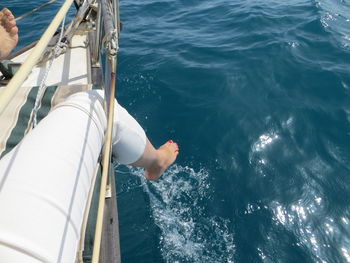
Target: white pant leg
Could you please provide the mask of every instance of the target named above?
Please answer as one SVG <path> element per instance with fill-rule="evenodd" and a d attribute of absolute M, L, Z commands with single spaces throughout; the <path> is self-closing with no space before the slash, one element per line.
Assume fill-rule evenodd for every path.
<path fill-rule="evenodd" d="M 137 161 L 142 155 L 144 151 L 146 144 L 146 135 L 143 129 L 133 117 L 121 106 L 115 100 L 115 107 L 114 114 L 112 147 L 113 156 L 116 161 L 122 164 L 131 164 Z M 97 99 L 101 105 L 98 105 L 102 107 L 104 95 L 102 90 L 93 90 L 92 91 L 82 92 L 71 96 L 65 101 L 58 106 L 70 105 L 76 107 L 80 107 L 80 106 L 84 100 L 90 100 L 92 96 Z"/>
<path fill-rule="evenodd" d="M 113 143 L 113 155 L 116 161 L 122 164 L 131 164 L 139 160 L 143 153 L 145 149 L 147 137 L 143 129 L 139 124 L 123 107 L 118 104 L 116 104 L 114 116 L 114 129 L 115 133 Z"/>
<path fill-rule="evenodd" d="M 61 105 L 55 109 L 45 118 L 11 151 L 0 160 L 0 261 L 9 263 L 22 262 L 74 262 L 80 235 L 81 225 L 92 178 L 103 143 L 106 120 L 100 102 L 86 93 L 79 97 L 79 104 L 75 103 L 74 98 L 69 98 L 66 105 Z"/>
<path fill-rule="evenodd" d="M 102 92 L 94 91 L 76 93 L 60 104 L 25 137 L 22 142 L 0 160 L 0 236 L 0 259 L 5 262 L 73 262 L 75 258 L 82 220 L 93 173 L 103 144 L 107 121 L 104 114 L 102 103 Z M 140 158 L 146 145 L 146 137 L 144 132 L 134 119 L 120 106 L 116 103 L 115 112 L 113 147 L 113 153 L 121 163 L 132 163 Z"/>

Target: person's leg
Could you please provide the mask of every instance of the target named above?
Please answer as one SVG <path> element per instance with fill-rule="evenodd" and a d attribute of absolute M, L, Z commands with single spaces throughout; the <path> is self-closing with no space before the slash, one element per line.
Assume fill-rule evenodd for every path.
<path fill-rule="evenodd" d="M 9 10 L 5 8 L 4 9 L 0 11 L 0 59 L 2 59 L 6 57 L 16 46 L 18 41 L 18 28 L 17 28 L 15 19 L 10 10 Z"/>
<path fill-rule="evenodd" d="M 89 191 L 103 145 L 107 122 L 103 106 L 103 92 L 94 90 L 74 94 L 58 105 L 32 130 L 31 130 L 15 148 L 0 159 L 0 209 L 2 213 L 0 217 L 0 246 L 1 262 L 73 262 L 76 256 L 83 218 L 88 198 Z M 113 150 L 116 159 L 126 164 L 130 164 L 146 168 L 145 178 L 152 180 L 156 180 L 175 159 L 178 153 L 178 148 L 176 144 L 170 141 L 163 145 L 157 150 L 150 144 L 142 128 L 126 110 L 116 103 L 114 119 Z M 63 237 L 66 245 L 61 246 Z"/>
<path fill-rule="evenodd" d="M 31 130 L 15 148 L 0 159 L 0 258 L 0 262 L 75 262 L 82 224 L 90 190 L 104 140 L 104 134 L 107 123 L 102 105 L 96 98 L 85 93 L 81 93 L 67 99 L 54 109 Z"/>
<path fill-rule="evenodd" d="M 114 126 L 115 133 L 113 145 L 113 155 L 117 162 L 138 167 L 144 168 L 146 169 L 145 174 L 146 179 L 151 180 L 157 180 L 170 165 L 175 161 L 179 151 L 178 145 L 172 141 L 169 141 L 162 145 L 159 149 L 155 149 L 147 137 L 142 127 L 138 123 L 123 107 L 118 104 L 116 104 L 114 116 L 115 121 Z"/>

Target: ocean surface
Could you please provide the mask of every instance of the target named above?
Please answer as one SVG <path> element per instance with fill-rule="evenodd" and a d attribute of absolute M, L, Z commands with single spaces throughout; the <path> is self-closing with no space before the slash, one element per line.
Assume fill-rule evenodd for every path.
<path fill-rule="evenodd" d="M 234 262 L 239 263 L 262 262 L 266 263 L 285 262 L 305 263 L 310 262 L 350 262 L 350 0 L 268 0 L 264 1 L 250 0 L 176 0 L 121 0 L 121 16 L 123 24 L 118 65 L 117 98 L 141 124 L 156 148 L 171 138 L 180 145 L 180 154 L 175 164 L 157 182 L 146 182 L 141 169 L 116 165 L 122 260 L 127 263 L 176 262 Z M 20 47 L 36 39 L 58 8 L 57 3 L 38 14 L 19 22 L 20 36 Z M 1 0 L 1 6 L 8 6 L 18 16 L 44 2 L 36 0 L 20 1 Z"/>

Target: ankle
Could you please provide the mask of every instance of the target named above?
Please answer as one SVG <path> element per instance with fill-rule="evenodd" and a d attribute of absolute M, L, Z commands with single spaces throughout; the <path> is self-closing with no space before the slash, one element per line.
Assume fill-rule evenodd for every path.
<path fill-rule="evenodd" d="M 158 169 L 162 167 L 163 162 L 162 159 L 163 161 L 163 156 L 161 151 L 158 148 L 156 151 L 156 157 L 153 161 L 151 165 L 151 168 L 156 169 Z"/>

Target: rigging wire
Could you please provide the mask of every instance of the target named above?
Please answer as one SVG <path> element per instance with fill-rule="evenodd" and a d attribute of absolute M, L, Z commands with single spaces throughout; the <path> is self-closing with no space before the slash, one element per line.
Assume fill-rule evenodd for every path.
<path fill-rule="evenodd" d="M 49 2 L 45 3 L 42 5 L 36 8 L 35 8 L 32 10 L 14 19 L 17 21 L 18 21 L 38 11 L 49 5 L 50 5 L 57 1 L 58 0 L 50 0 Z"/>

